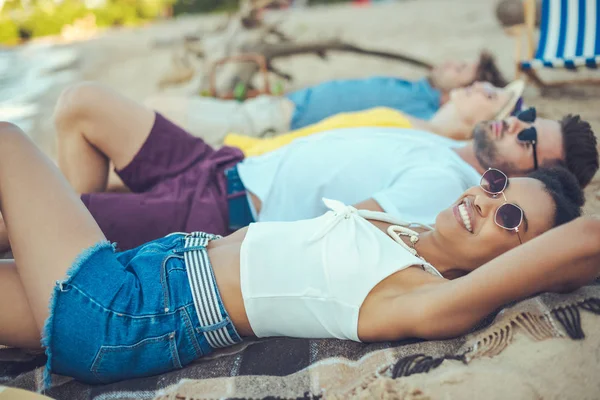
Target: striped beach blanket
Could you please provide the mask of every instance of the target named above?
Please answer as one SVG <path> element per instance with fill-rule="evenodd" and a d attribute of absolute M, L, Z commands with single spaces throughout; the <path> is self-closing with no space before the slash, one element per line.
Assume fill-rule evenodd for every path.
<path fill-rule="evenodd" d="M 248 340 L 233 347 L 224 349 L 185 368 L 161 375 L 98 386 L 85 385 L 67 377 L 53 376 L 52 387 L 44 393 L 52 398 L 73 400 L 86 399 L 102 400 L 119 399 L 157 399 L 161 400 L 230 398 L 275 399 L 295 399 L 346 398 L 359 389 L 380 378 L 393 379 L 429 372 L 448 360 L 457 360 L 468 365 L 472 360 L 497 355 L 510 344 L 515 333 L 520 331 L 534 341 L 556 338 L 567 340 L 581 340 L 586 337 L 581 322 L 581 313 L 600 314 L 600 283 L 579 289 L 571 294 L 543 294 L 512 305 L 489 317 L 472 333 L 451 340 L 437 341 L 410 340 L 372 344 L 366 344 L 337 340 L 317 340 L 278 338 L 262 340 Z M 0 385 L 17 387 L 35 391 L 41 390 L 45 355 L 3 347 L 0 351 Z"/>

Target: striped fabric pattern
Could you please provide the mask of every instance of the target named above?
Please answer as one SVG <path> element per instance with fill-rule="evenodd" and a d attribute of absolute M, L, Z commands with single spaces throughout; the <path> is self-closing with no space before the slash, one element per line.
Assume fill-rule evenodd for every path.
<path fill-rule="evenodd" d="M 217 238 L 220 236 L 198 232 L 193 232 L 186 236 L 184 247 L 190 251 L 184 251 L 184 258 L 193 298 L 196 311 L 204 331 L 204 335 L 211 347 L 216 348 L 221 348 L 233 345 L 239 342 L 232 338 L 227 329 L 228 321 L 223 318 L 220 308 L 220 297 L 206 248 L 209 241 Z"/>
<path fill-rule="evenodd" d="M 521 62 L 521 70 L 527 70 L 540 67 L 573 69 L 580 67 L 596 68 L 600 62 L 600 28 L 598 24 L 600 20 L 600 0 L 542 0 L 540 31 L 540 37 L 537 52 L 533 60 Z"/>

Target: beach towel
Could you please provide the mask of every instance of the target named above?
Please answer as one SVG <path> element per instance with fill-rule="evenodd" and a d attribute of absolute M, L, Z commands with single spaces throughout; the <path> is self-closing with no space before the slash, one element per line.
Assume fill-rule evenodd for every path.
<path fill-rule="evenodd" d="M 412 124 L 405 114 L 399 111 L 383 107 L 378 107 L 364 111 L 345 113 L 341 113 L 325 119 L 319 122 L 291 132 L 273 137 L 259 138 L 233 133 L 228 134 L 224 140 L 224 145 L 240 148 L 246 157 L 257 156 L 277 149 L 292 142 L 293 140 L 314 134 L 335 129 L 359 127 L 382 127 L 411 128 Z"/>
<path fill-rule="evenodd" d="M 424 379 L 439 369 L 442 373 L 447 366 L 459 366 L 474 374 L 482 360 L 495 360 L 494 356 L 502 355 L 517 337 L 524 337 L 531 346 L 537 343 L 553 344 L 578 341 L 584 355 L 570 355 L 574 357 L 600 357 L 596 348 L 600 340 L 600 329 L 583 330 L 582 318 L 600 321 L 600 284 L 593 284 L 569 294 L 543 294 L 517 303 L 484 320 L 472 333 L 451 340 L 433 341 L 409 340 L 390 343 L 363 344 L 347 341 L 278 338 L 248 341 L 196 362 L 186 368 L 162 375 L 98 386 L 85 385 L 66 377 L 54 376 L 52 386 L 45 394 L 53 398 L 74 400 L 83 399 L 156 399 L 160 400 L 230 398 L 277 399 L 281 398 L 302 399 L 337 398 L 394 398 L 391 394 L 409 390 L 405 398 L 419 399 L 428 386 L 407 385 L 415 379 Z M 43 355 L 5 348 L 0 350 L 0 384 L 32 390 L 41 390 L 42 370 L 45 360 Z M 522 361 L 518 358 L 530 359 L 537 354 L 534 348 L 532 355 L 522 350 L 512 357 L 516 366 Z M 572 372 L 561 375 L 567 383 L 578 379 L 577 373 Z M 588 379 L 576 384 L 598 385 L 598 379 Z M 574 359 L 570 364 L 577 365 L 585 360 Z M 546 368 L 562 368 L 559 362 Z M 517 392 L 510 398 L 525 398 Z M 586 350 L 588 340 L 593 347 Z M 521 390 L 532 389 L 526 385 Z"/>

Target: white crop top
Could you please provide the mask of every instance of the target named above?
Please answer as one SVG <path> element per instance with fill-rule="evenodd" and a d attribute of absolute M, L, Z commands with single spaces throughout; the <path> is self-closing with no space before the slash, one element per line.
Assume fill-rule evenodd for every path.
<path fill-rule="evenodd" d="M 369 222 L 366 218 L 398 224 L 403 224 L 384 213 L 356 209 L 334 200 L 322 199 L 330 210 L 319 218 L 290 222 L 263 222 L 250 225 L 241 247 L 240 266 L 242 295 L 247 315 L 252 328 L 257 337 L 281 336 L 307 338 L 337 338 L 358 341 L 358 318 L 361 305 L 371 290 L 384 279 L 394 273 L 414 265 L 421 265 L 429 272 L 441 276 L 439 272 L 390 239 L 388 235 Z"/>

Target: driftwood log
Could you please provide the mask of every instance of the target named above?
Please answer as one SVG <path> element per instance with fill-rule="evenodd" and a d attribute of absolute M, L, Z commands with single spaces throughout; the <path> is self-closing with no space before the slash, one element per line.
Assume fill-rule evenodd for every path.
<path fill-rule="evenodd" d="M 366 48 L 337 39 L 329 39 L 306 42 L 296 42 L 280 29 L 281 20 L 273 23 L 265 23 L 262 14 L 262 8 L 276 4 L 281 4 L 282 0 L 245 1 L 240 7 L 240 11 L 234 15 L 230 15 L 225 22 L 212 31 L 205 31 L 184 37 L 179 46 L 175 46 L 173 69 L 160 83 L 161 87 L 187 82 L 199 74 L 201 78 L 199 92 L 208 91 L 215 64 L 219 63 L 219 69 L 214 82 L 217 93 L 231 93 L 239 83 L 252 88 L 252 80 L 259 70 L 258 64 L 249 62 L 220 63 L 221 59 L 244 54 L 256 54 L 264 57 L 268 71 L 288 81 L 294 79 L 291 75 L 273 66 L 273 60 L 304 54 L 314 54 L 325 60 L 328 52 L 347 52 L 405 62 L 420 68 L 432 68 L 429 63 L 404 54 Z M 172 42 L 164 42 L 159 44 L 173 46 Z"/>

